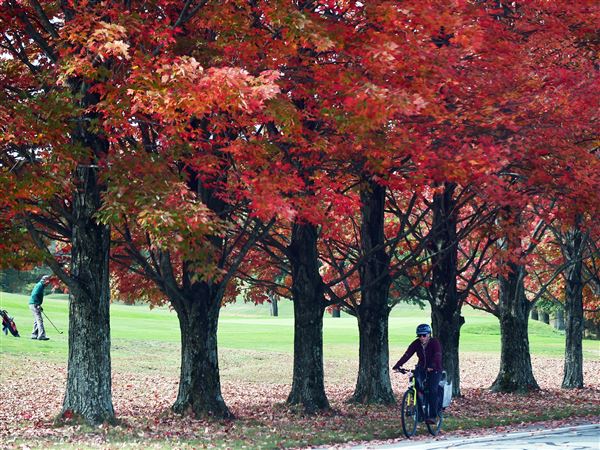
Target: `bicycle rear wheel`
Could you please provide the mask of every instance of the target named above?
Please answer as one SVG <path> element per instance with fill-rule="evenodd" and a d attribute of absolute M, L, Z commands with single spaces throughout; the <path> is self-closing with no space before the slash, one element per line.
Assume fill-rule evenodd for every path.
<path fill-rule="evenodd" d="M 434 436 L 438 434 L 442 427 L 443 419 L 443 415 L 441 410 L 436 418 L 436 423 L 434 424 L 426 424 L 429 432 Z"/>
<path fill-rule="evenodd" d="M 415 434 L 416 432 L 418 421 L 418 416 L 417 403 L 415 397 L 415 392 L 412 390 L 407 390 L 404 395 L 402 400 L 401 411 L 401 419 L 403 432 L 406 437 L 409 438 Z"/>

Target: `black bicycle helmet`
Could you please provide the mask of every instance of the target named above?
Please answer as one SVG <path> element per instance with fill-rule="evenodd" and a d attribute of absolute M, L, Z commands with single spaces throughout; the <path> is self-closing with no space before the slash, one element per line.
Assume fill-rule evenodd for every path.
<path fill-rule="evenodd" d="M 420 324 L 416 329 L 416 333 L 417 335 L 422 334 L 431 334 L 432 332 L 430 325 L 426 324 Z"/>

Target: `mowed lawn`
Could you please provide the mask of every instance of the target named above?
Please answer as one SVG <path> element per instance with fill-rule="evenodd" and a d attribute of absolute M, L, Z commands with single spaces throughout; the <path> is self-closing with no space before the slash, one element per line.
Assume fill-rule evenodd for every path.
<path fill-rule="evenodd" d="M 280 301 L 279 306 L 279 317 L 270 317 L 268 304 L 257 305 L 240 302 L 225 306 L 222 310 L 219 326 L 219 351 L 223 378 L 250 381 L 267 380 L 274 376 L 281 382 L 282 374 L 290 373 L 293 350 L 293 310 L 290 301 Z M 179 370 L 179 328 L 176 314 L 165 307 L 151 309 L 146 305 L 125 305 L 116 303 L 111 305 L 111 330 L 113 367 L 118 370 L 152 371 Z M 67 357 L 68 327 L 68 303 L 66 295 L 47 295 L 44 302 L 44 312 L 63 334 L 59 334 L 46 318 L 45 323 L 49 341 L 41 342 L 29 339 L 32 322 L 27 295 L 0 293 L 0 308 L 7 310 L 14 318 L 21 335 L 21 339 L 0 335 L 0 350 L 4 353 L 45 359 L 51 362 L 65 362 Z M 326 362 L 326 375 L 330 381 L 355 379 L 354 367 L 358 356 L 358 331 L 355 317 L 342 313 L 342 318 L 334 318 L 326 313 L 324 321 L 324 355 Z M 461 331 L 461 353 L 496 354 L 499 358 L 500 338 L 498 322 L 494 316 L 466 307 L 464 311 L 466 322 Z M 412 305 L 400 305 L 392 311 L 389 326 L 390 359 L 392 363 L 401 355 L 407 345 L 414 337 L 414 330 L 417 324 L 429 321 L 429 310 Z M 541 322 L 530 321 L 530 343 L 532 355 L 561 359 L 564 355 L 564 334 Z M 584 340 L 584 359 L 600 360 L 600 346 L 598 341 Z"/>
<path fill-rule="evenodd" d="M 49 342 L 29 340 L 32 318 L 27 304 L 29 296 L 0 293 L 0 308 L 5 309 L 14 317 L 22 338 L 0 335 L 0 388 L 4 391 L 0 414 L 0 448 L 191 448 L 265 449 L 298 448 L 336 443 L 391 439 L 403 440 L 397 406 L 358 405 L 347 402 L 355 385 L 358 366 L 358 336 L 355 318 L 344 314 L 340 318 L 324 317 L 325 386 L 332 410 L 315 416 L 301 414 L 297 409 L 284 405 L 291 383 L 293 364 L 293 319 L 290 301 L 280 302 L 280 317 L 270 317 L 268 305 L 234 304 L 223 308 L 219 328 L 219 359 L 223 396 L 237 420 L 232 421 L 178 416 L 169 411 L 177 395 L 180 358 L 179 330 L 176 314 L 167 308 L 149 309 L 147 305 L 129 306 L 115 303 L 111 307 L 112 369 L 112 395 L 119 426 L 91 428 L 69 423 L 57 426 L 53 420 L 60 411 L 66 381 L 68 341 L 68 302 L 65 295 L 47 295 L 43 308 L 62 335 L 46 320 Z M 600 346 L 598 341 L 584 341 L 584 375 L 587 388 L 578 395 L 560 388 L 564 351 L 564 335 L 544 323 L 530 322 L 533 371 L 543 390 L 525 396 L 490 393 L 487 389 L 498 373 L 500 341 L 498 322 L 493 316 L 466 308 L 461 345 L 461 397 L 456 399 L 445 413 L 444 434 L 547 421 L 554 427 L 598 421 L 600 414 Z M 390 321 L 390 365 L 396 361 L 413 338 L 416 324 L 429 321 L 429 311 L 404 304 L 394 309 Z M 406 386 L 407 377 L 393 373 L 391 380 L 396 398 L 400 398 Z M 417 439 L 428 439 L 426 431 L 421 429 Z"/>

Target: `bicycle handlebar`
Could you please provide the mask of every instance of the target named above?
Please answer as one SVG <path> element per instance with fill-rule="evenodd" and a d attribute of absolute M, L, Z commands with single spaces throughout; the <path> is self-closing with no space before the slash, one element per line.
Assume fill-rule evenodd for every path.
<path fill-rule="evenodd" d="M 400 368 L 393 370 L 395 371 L 404 374 L 410 373 L 414 373 L 414 370 L 410 369 L 406 369 L 401 367 Z"/>

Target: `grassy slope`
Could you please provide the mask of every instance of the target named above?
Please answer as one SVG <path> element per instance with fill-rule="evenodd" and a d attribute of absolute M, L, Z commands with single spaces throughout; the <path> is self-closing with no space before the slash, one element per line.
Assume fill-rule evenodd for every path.
<path fill-rule="evenodd" d="M 113 357 L 117 360 L 140 360 L 141 354 L 156 355 L 157 350 L 168 358 L 178 358 L 179 332 L 176 315 L 165 307 L 151 310 L 145 305 L 132 306 L 113 304 L 111 308 L 111 327 L 113 347 Z M 219 327 L 219 350 L 232 349 L 291 354 L 293 350 L 293 321 L 291 304 L 286 301 L 279 304 L 280 317 L 270 317 L 268 305 L 235 304 L 223 307 Z M 47 295 L 44 304 L 44 311 L 64 334 L 59 335 L 49 322 L 45 321 L 48 334 L 52 339 L 44 344 L 28 339 L 32 320 L 27 303 L 28 297 L 23 295 L 0 293 L 0 308 L 8 310 L 10 315 L 14 317 L 22 338 L 15 339 L 10 336 L 0 336 L 0 349 L 4 352 L 45 355 L 49 358 L 64 360 L 67 350 L 68 304 L 64 295 Z M 499 329 L 497 319 L 490 315 L 467 308 L 465 312 L 466 322 L 461 331 L 461 352 L 495 353 L 499 351 Z M 358 351 L 358 338 L 356 322 L 353 317 L 343 314 L 342 318 L 334 319 L 326 315 L 324 325 L 325 359 L 355 359 Z M 396 307 L 391 315 L 389 338 L 391 355 L 398 355 L 413 338 L 415 324 L 428 321 L 429 312 L 413 306 Z M 543 356 L 562 357 L 564 353 L 564 336 L 546 324 L 530 321 L 530 340 L 532 354 Z M 600 359 L 597 342 L 584 341 L 584 358 Z"/>

